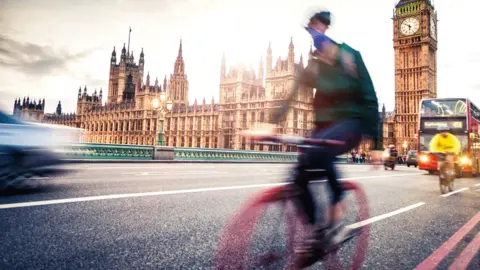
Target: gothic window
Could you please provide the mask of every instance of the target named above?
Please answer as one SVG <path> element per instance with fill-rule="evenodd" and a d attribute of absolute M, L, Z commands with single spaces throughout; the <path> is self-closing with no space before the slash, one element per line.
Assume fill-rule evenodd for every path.
<path fill-rule="evenodd" d="M 298 125 L 298 111 L 297 109 L 293 109 L 293 128 L 296 129 L 297 129 Z"/>
<path fill-rule="evenodd" d="M 308 129 L 308 112 L 303 112 L 303 124 L 302 128 L 305 130 Z"/>

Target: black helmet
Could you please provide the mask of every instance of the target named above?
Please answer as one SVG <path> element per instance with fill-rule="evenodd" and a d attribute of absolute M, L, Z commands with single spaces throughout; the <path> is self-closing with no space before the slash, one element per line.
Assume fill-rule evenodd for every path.
<path fill-rule="evenodd" d="M 321 11 L 316 13 L 309 19 L 310 23 L 314 20 L 317 20 L 328 26 L 331 24 L 331 13 L 327 11 Z"/>

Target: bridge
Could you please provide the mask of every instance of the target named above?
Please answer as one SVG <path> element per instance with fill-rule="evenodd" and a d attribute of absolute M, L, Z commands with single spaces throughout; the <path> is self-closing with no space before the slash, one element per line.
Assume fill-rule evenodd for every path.
<path fill-rule="evenodd" d="M 3 232 L 0 236 L 1 269 L 211 269 L 213 251 L 227 220 L 250 196 L 263 189 L 282 184 L 292 164 L 279 164 L 135 163 L 66 164 L 77 171 L 67 176 L 54 179 L 45 179 L 39 188 L 0 195 L 0 211 Z M 365 269 L 413 269 L 418 266 L 442 269 L 480 269 L 479 241 L 480 225 L 480 182 L 479 178 L 459 179 L 456 183 L 455 192 L 440 195 L 437 177 L 400 165 L 395 171 L 373 170 L 371 166 L 338 164 L 342 179 L 355 180 L 363 186 L 369 199 L 371 218 L 367 221 L 372 227 Z M 320 198 L 325 198 L 325 183 L 321 181 L 312 187 Z M 323 269 L 320 263 L 311 269 Z"/>

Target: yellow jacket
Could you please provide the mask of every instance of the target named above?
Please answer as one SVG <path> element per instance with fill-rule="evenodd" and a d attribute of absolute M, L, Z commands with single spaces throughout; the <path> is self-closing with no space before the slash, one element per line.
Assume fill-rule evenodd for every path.
<path fill-rule="evenodd" d="M 461 144 L 459 140 L 453 135 L 449 133 L 446 134 L 448 135 L 444 138 L 439 134 L 435 135 L 430 142 L 429 147 L 429 151 L 432 152 L 446 152 L 456 154 L 460 154 L 461 148 Z"/>

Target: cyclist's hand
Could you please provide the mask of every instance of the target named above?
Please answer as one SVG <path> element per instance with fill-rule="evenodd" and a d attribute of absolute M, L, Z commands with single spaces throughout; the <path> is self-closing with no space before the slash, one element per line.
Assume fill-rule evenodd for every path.
<path fill-rule="evenodd" d="M 255 140 L 261 140 L 262 137 L 268 136 L 272 136 L 276 135 L 276 125 L 267 123 L 258 123 L 251 128 L 251 129 L 240 132 L 243 136 L 251 138 Z"/>

